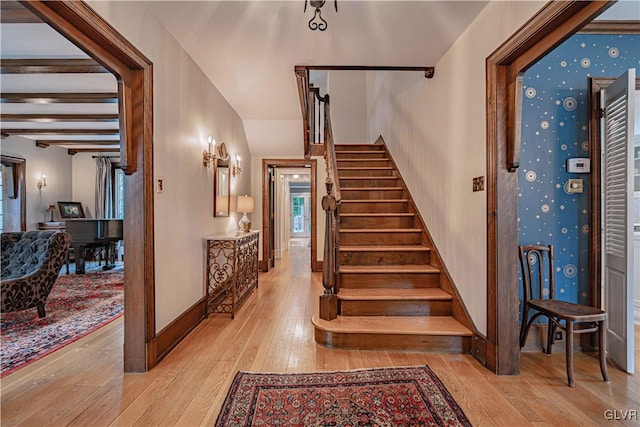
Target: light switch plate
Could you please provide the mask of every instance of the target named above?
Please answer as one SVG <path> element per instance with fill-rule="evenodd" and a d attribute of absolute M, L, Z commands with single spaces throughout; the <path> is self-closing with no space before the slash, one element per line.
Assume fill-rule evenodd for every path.
<path fill-rule="evenodd" d="M 576 193 L 583 193 L 583 179 L 579 178 L 577 179 L 569 179 L 567 183 L 567 193 L 571 194 Z"/>
<path fill-rule="evenodd" d="M 162 193 L 164 189 L 164 185 L 163 180 L 162 178 L 158 178 L 156 184 L 156 189 L 157 193 Z"/>

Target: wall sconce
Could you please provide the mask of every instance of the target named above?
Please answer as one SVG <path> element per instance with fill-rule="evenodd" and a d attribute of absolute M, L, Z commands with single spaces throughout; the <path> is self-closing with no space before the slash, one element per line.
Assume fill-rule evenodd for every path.
<path fill-rule="evenodd" d="M 210 136 L 209 135 L 207 140 L 208 144 L 208 150 L 203 150 L 203 167 L 207 167 L 214 162 L 213 161 L 217 158 L 216 153 L 216 141 Z"/>
<path fill-rule="evenodd" d="M 235 177 L 239 176 L 242 170 L 241 165 L 241 159 L 240 155 L 236 154 L 236 161 L 235 165 L 232 166 L 232 173 L 233 177 Z"/>
<path fill-rule="evenodd" d="M 46 179 L 46 175 L 43 174 L 40 180 L 37 181 L 37 187 L 40 192 L 44 186 L 45 187 L 47 186 Z"/>

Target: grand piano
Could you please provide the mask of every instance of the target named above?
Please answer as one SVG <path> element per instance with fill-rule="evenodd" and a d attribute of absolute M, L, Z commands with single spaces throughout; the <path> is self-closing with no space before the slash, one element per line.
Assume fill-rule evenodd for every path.
<path fill-rule="evenodd" d="M 123 219 L 66 219 L 66 232 L 70 234 L 72 240 L 70 246 L 74 250 L 76 274 L 85 274 L 85 250 L 100 247 L 106 248 L 107 254 L 107 262 L 103 269 L 109 269 L 115 267 L 115 242 L 123 240 Z M 67 265 L 67 274 L 68 272 L 68 263 Z"/>

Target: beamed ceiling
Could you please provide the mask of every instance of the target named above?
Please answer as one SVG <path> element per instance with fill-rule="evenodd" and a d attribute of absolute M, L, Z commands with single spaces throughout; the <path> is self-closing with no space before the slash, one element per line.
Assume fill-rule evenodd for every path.
<path fill-rule="evenodd" d="M 79 152 L 119 152 L 119 132 L 117 84 L 114 76 L 101 66 L 18 3 L 11 1 L 2 1 L 0 13 L 1 60 L 0 64 L 1 86 L 0 101 L 1 105 L 0 126 L 3 138 L 13 135 L 24 137 L 43 149 L 52 146 L 65 147 L 70 155 Z"/>

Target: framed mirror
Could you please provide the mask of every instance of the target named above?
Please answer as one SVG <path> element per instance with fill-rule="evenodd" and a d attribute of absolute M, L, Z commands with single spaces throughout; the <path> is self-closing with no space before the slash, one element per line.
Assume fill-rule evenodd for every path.
<path fill-rule="evenodd" d="M 229 156 L 226 152 L 226 148 L 223 143 L 218 151 L 219 157 L 214 163 L 214 203 L 213 207 L 214 217 L 229 217 L 231 209 L 230 184 L 230 171 Z"/>

